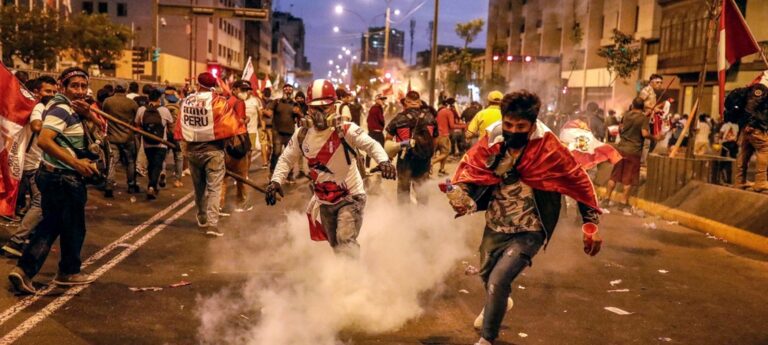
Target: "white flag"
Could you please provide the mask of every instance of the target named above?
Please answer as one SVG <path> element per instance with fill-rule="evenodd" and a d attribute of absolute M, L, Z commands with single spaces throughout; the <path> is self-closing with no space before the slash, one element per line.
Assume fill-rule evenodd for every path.
<path fill-rule="evenodd" d="M 254 69 L 252 63 L 252 58 L 249 56 L 242 75 L 242 80 L 250 80 L 251 77 L 254 72 Z"/>

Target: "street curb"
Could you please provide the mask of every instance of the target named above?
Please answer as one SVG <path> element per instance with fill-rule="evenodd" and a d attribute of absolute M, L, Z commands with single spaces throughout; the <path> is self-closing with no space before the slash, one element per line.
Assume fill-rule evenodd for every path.
<path fill-rule="evenodd" d="M 708 233 L 738 245 L 766 254 L 768 254 L 768 238 L 743 229 L 722 223 L 697 215 L 657 203 L 652 202 L 636 197 L 630 197 L 630 204 L 649 213 L 659 216 L 664 219 L 677 221 L 682 225 L 704 233 Z M 605 187 L 596 188 L 598 195 L 604 196 L 606 191 Z"/>

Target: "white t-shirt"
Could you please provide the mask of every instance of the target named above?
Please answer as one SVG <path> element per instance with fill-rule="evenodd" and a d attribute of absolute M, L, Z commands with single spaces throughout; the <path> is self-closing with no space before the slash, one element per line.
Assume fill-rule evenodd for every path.
<path fill-rule="evenodd" d="M 160 116 L 163 121 L 164 127 L 164 132 L 162 138 L 166 139 L 169 128 L 173 129 L 174 123 L 172 115 L 169 109 L 163 106 L 159 106 L 157 109 Z M 143 106 L 138 108 L 135 120 L 135 122 L 140 128 L 142 123 L 144 114 L 147 108 Z M 167 148 L 166 145 L 161 143 L 157 144 L 151 144 L 145 141 L 142 135 L 142 140 L 144 148 L 151 147 Z"/>
<path fill-rule="evenodd" d="M 260 103 L 256 97 L 252 96 L 244 101 L 245 105 L 245 110 L 246 116 L 249 120 L 247 127 L 247 132 L 250 134 L 254 134 L 258 133 L 259 127 L 259 119 Z"/>
<path fill-rule="evenodd" d="M 29 144 L 30 145 L 25 155 L 23 171 L 28 171 L 38 169 L 42 158 L 42 151 L 37 144 L 37 136 L 36 134 Z M 30 118 L 30 123 L 36 120 L 42 122 L 42 115 L 45 109 L 45 105 L 38 103 L 33 109 Z M 27 125 L 28 130 L 32 131 L 30 125 Z"/>

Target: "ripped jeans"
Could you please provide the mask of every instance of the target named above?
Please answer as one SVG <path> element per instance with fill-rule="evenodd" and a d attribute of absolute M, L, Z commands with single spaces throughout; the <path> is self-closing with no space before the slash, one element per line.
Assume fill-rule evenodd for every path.
<path fill-rule="evenodd" d="M 521 232 L 509 234 L 495 232 L 486 227 L 481 248 L 481 257 L 483 261 L 483 266 L 481 270 L 481 276 L 485 282 L 487 295 L 484 311 L 484 320 L 482 328 L 482 337 L 487 340 L 492 341 L 497 338 L 507 308 L 508 298 L 511 293 L 511 285 L 515 278 L 527 267 L 531 265 L 532 259 L 543 244 L 545 235 L 542 231 L 532 232 Z"/>
<path fill-rule="evenodd" d="M 364 210 L 367 198 L 366 194 L 356 194 L 333 205 L 320 205 L 320 217 L 329 242 L 336 253 L 342 253 L 354 258 L 359 257 L 359 246 L 357 239 L 362 225 Z"/>

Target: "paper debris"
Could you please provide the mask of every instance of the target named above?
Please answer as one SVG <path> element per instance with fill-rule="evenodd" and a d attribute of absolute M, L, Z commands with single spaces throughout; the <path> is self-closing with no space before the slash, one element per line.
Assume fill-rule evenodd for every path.
<path fill-rule="evenodd" d="M 616 280 L 610 281 L 610 285 L 612 286 L 615 286 L 623 282 L 621 281 L 623 280 L 620 279 Z"/>
<path fill-rule="evenodd" d="M 669 271 L 662 269 L 658 270 L 659 273 L 665 274 L 669 272 Z"/>
<path fill-rule="evenodd" d="M 181 274 L 182 277 L 188 277 L 188 274 L 186 273 Z"/>
<path fill-rule="evenodd" d="M 604 309 L 608 311 L 612 312 L 619 315 L 629 315 L 634 314 L 626 311 L 616 307 L 605 307 Z"/>
<path fill-rule="evenodd" d="M 627 289 L 615 289 L 613 290 L 607 290 L 608 293 L 623 292 L 628 292 L 631 290 Z"/>
<path fill-rule="evenodd" d="M 523 286 L 521 286 L 523 285 L 518 285 L 518 289 L 524 290 L 527 288 Z"/>
<path fill-rule="evenodd" d="M 176 288 L 189 285 L 191 284 L 191 282 L 183 280 L 180 281 L 180 282 L 173 284 L 172 284 L 168 287 L 175 288 Z"/>
<path fill-rule="evenodd" d="M 520 332 L 522 333 L 518 333 L 518 337 L 519 336 L 522 338 L 526 338 L 528 335 L 525 333 Z"/>
<path fill-rule="evenodd" d="M 459 293 L 468 294 L 469 294 L 469 291 L 465 289 L 462 289 L 458 291 Z"/>
<path fill-rule="evenodd" d="M 251 319 L 246 316 L 242 314 L 241 314 L 238 316 L 246 320 L 250 320 Z"/>
<path fill-rule="evenodd" d="M 659 337 L 658 339 L 659 341 L 670 342 L 672 341 L 672 339 L 668 337 Z"/>
<path fill-rule="evenodd" d="M 163 289 L 162 287 L 129 287 L 129 290 L 135 292 L 139 292 L 152 291 L 152 292 L 164 290 Z"/>
<path fill-rule="evenodd" d="M 646 216 L 645 211 L 644 211 L 641 209 L 636 209 L 635 211 L 635 215 L 641 218 L 644 218 Z"/>
<path fill-rule="evenodd" d="M 468 265 L 465 270 L 465 275 L 475 275 L 479 274 L 479 270 L 475 267 L 471 265 Z"/>
<path fill-rule="evenodd" d="M 653 230 L 657 229 L 656 223 L 652 222 L 648 223 L 644 223 L 643 226 L 644 228 Z"/>
<path fill-rule="evenodd" d="M 667 221 L 667 224 L 672 225 L 678 225 L 679 223 L 679 221 Z"/>
<path fill-rule="evenodd" d="M 134 196 L 130 197 L 130 199 L 129 199 L 131 203 L 135 203 L 137 199 L 135 198 L 137 197 L 132 197 Z"/>
<path fill-rule="evenodd" d="M 112 203 L 106 203 L 105 205 L 109 207 L 113 206 L 112 205 Z"/>
<path fill-rule="evenodd" d="M 620 264 L 612 262 L 610 262 L 605 264 L 605 267 L 609 267 L 624 268 L 624 266 Z"/>

